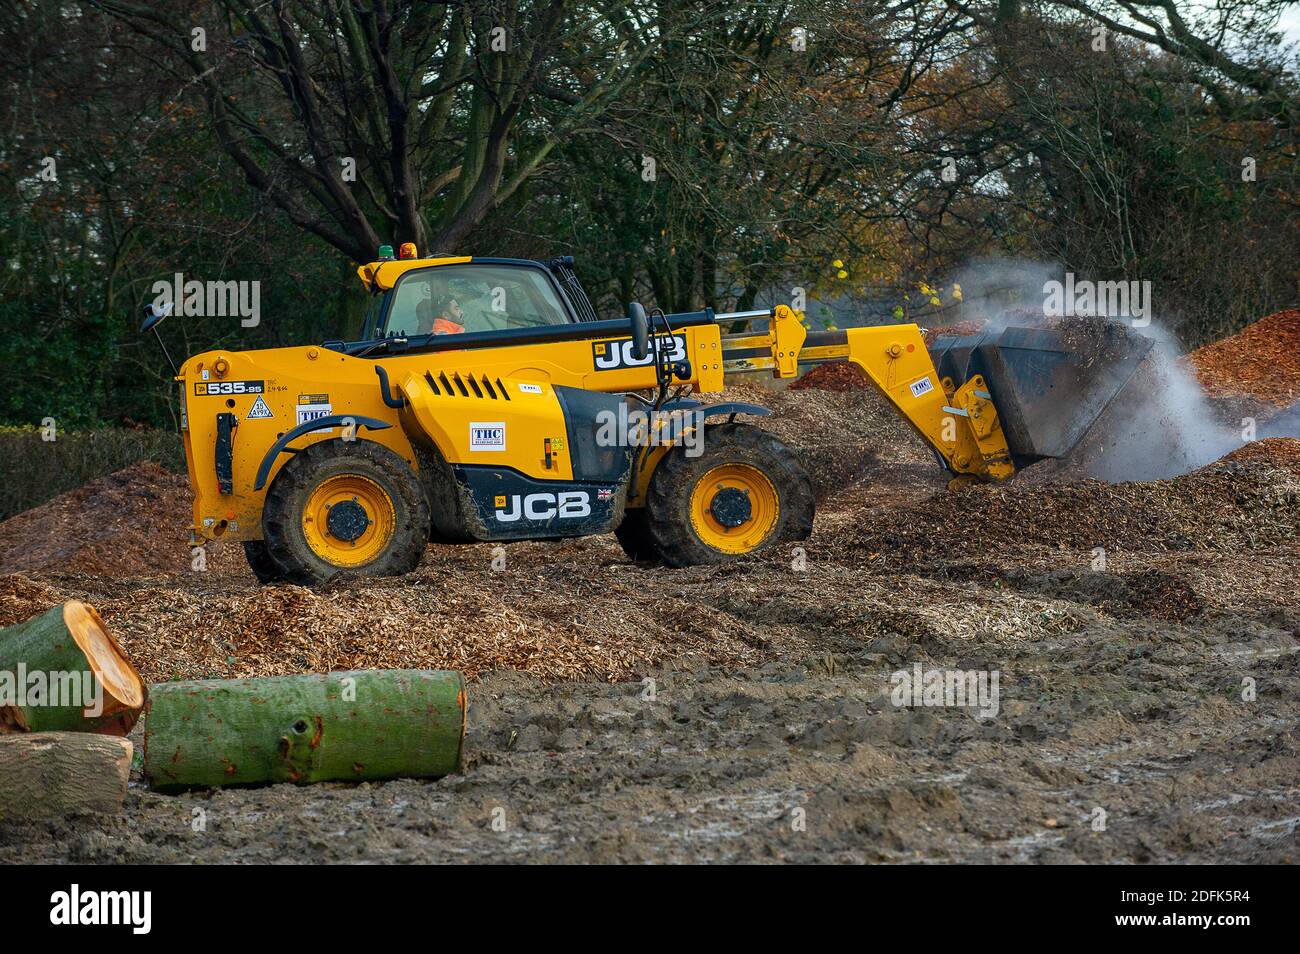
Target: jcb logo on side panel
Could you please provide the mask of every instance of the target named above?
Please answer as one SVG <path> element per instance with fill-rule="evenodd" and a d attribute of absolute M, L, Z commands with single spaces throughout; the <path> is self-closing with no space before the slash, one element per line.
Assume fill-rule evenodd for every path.
<path fill-rule="evenodd" d="M 557 493 L 542 492 L 525 495 L 495 496 L 496 518 L 499 522 L 514 522 L 523 519 L 534 521 L 547 521 L 554 518 L 575 519 L 591 515 L 590 496 L 586 491 L 568 491 Z"/>
<path fill-rule="evenodd" d="M 632 352 L 632 338 L 593 342 L 593 360 L 595 371 L 614 370 L 651 365 L 654 359 L 653 347 L 643 359 L 634 358 Z M 670 362 L 678 362 L 686 359 L 686 339 L 684 335 L 676 334 L 670 336 L 658 335 L 659 349 L 666 354 Z"/>

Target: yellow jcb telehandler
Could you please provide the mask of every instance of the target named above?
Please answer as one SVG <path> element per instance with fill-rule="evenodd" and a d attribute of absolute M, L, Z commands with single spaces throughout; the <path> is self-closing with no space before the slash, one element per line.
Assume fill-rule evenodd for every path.
<path fill-rule="evenodd" d="M 359 340 L 256 351 L 211 351 L 190 357 L 176 370 L 186 462 L 194 491 L 193 540 L 240 540 L 259 580 L 317 584 L 340 575 L 392 575 L 412 571 L 428 544 L 572 537 L 613 531 L 630 557 L 681 566 L 735 559 L 811 532 L 815 507 L 807 474 L 791 450 L 770 433 L 735 418 L 769 413 L 758 405 L 700 400 L 723 389 L 728 373 L 763 370 L 785 379 L 796 376 L 801 362 L 847 360 L 879 388 L 956 479 L 999 480 L 1030 461 L 1066 453 L 1130 376 L 1150 345 L 1124 337 L 1104 363 L 1071 352 L 1051 331 L 1011 328 L 984 338 L 940 339 L 932 356 L 917 325 L 901 324 L 810 335 L 788 306 L 732 314 L 647 312 L 634 302 L 623 319 L 598 320 L 567 258 L 549 261 L 458 257 L 418 258 L 409 245 L 395 258 L 388 246 L 357 272 L 373 297 Z M 766 318 L 760 332 L 723 335 L 722 326 Z M 142 330 L 155 332 L 166 312 L 150 305 Z"/>

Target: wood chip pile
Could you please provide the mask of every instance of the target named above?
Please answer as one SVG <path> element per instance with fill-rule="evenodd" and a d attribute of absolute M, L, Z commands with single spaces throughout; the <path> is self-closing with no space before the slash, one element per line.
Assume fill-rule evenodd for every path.
<path fill-rule="evenodd" d="M 1292 438 L 1269 438 L 1246 444 L 1222 458 L 1221 463 L 1225 466 L 1237 464 L 1266 466 L 1284 469 L 1300 477 L 1300 439 Z"/>
<path fill-rule="evenodd" d="M 924 336 L 927 346 L 932 346 L 939 337 L 959 337 L 976 335 L 982 331 L 986 323 L 983 319 L 970 319 L 927 329 Z"/>
<path fill-rule="evenodd" d="M 1275 601 L 1294 592 L 1293 568 L 1300 551 L 1300 440 L 1279 438 L 1246 445 L 1208 468 L 1171 480 L 1116 484 L 1085 480 L 1046 485 L 1029 480 L 948 492 L 932 456 L 880 396 L 870 391 L 842 392 L 808 386 L 775 391 L 751 385 L 731 388 L 725 397 L 767 404 L 773 416 L 748 420 L 780 435 L 802 455 L 821 498 L 816 534 L 806 545 L 808 568 L 794 572 L 787 550 L 743 565 L 674 571 L 631 565 L 611 537 L 510 545 L 505 571 L 493 571 L 491 546 L 431 547 L 418 571 L 404 578 L 348 582 L 317 591 L 288 586 L 257 588 L 237 544 L 211 545 L 205 572 L 192 572 L 187 533 L 191 507 L 187 479 L 139 464 L 0 523 L 0 625 L 16 622 L 67 598 L 87 599 L 99 609 L 146 680 L 255 676 L 356 668 L 460 669 L 470 676 L 498 668 L 520 669 L 546 679 L 628 680 L 664 664 L 752 667 L 777 657 L 807 659 L 831 646 L 900 634 L 919 639 L 934 634 L 991 640 L 1049 637 L 1082 625 L 1076 604 L 1031 592 L 1010 593 L 961 581 L 963 560 L 974 575 L 1050 564 L 1087 568 L 1092 547 L 1104 547 L 1117 565 L 1140 554 L 1140 568 L 1116 597 L 1173 617 L 1219 600 Z M 1154 583 L 1147 590 L 1140 575 L 1164 561 L 1192 561 L 1205 585 Z M 1258 572 L 1236 572 L 1245 560 Z"/>
<path fill-rule="evenodd" d="M 187 476 L 169 473 L 153 462 L 143 462 L 96 480 L 0 523 L 0 573 L 49 569 L 102 576 L 138 576 L 176 573 L 189 570 L 191 557 L 186 528 L 190 525 L 192 499 Z"/>
<path fill-rule="evenodd" d="M 1212 396 L 1249 395 L 1283 407 L 1300 400 L 1300 307 L 1278 312 L 1253 323 L 1236 335 L 1205 346 L 1191 353 L 1188 358 L 1195 369 L 1203 389 Z"/>
<path fill-rule="evenodd" d="M 1295 469 L 1300 453 L 1300 439 L 1273 439 L 1253 444 L 1201 470 L 1168 480 L 1111 484 L 1093 479 L 1047 486 L 1027 481 L 973 486 L 932 498 L 921 507 L 879 515 L 845 540 L 849 548 L 894 563 L 905 563 L 937 554 L 977 554 L 1052 549 L 1089 552 L 1094 547 L 1142 552 L 1272 550 L 1300 553 L 1300 476 Z"/>
<path fill-rule="evenodd" d="M 346 669 L 383 668 L 459 669 L 470 677 L 491 669 L 512 668 L 550 679 L 621 679 L 672 659 L 692 658 L 732 667 L 761 662 L 763 639 L 745 627 L 701 611 L 694 601 L 679 604 L 651 571 L 616 561 L 612 543 L 600 540 L 575 570 L 561 547 L 527 543 L 510 549 L 511 571 L 492 571 L 490 547 L 432 549 L 420 569 L 405 578 L 355 582 L 317 591 L 291 586 L 258 588 L 250 578 L 196 574 L 171 580 L 117 580 L 87 576 L 31 577 L 16 574 L 0 578 L 0 626 L 19 620 L 71 593 L 92 594 L 98 608 L 146 681 L 276 675 Z"/>
<path fill-rule="evenodd" d="M 846 361 L 835 361 L 816 366 L 790 385 L 791 390 L 807 390 L 811 389 L 838 392 L 854 392 L 868 390 L 872 385 L 855 366 Z"/>

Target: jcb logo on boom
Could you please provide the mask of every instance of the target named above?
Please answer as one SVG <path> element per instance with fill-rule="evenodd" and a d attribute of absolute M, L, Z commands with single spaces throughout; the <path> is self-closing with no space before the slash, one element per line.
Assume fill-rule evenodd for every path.
<path fill-rule="evenodd" d="M 555 518 L 564 519 L 574 519 L 589 516 L 591 512 L 590 497 L 586 491 L 569 491 L 557 493 L 542 492 L 525 495 L 495 495 L 495 518 L 501 522 L 513 522 L 522 519 L 533 521 L 547 521 Z"/>
<path fill-rule="evenodd" d="M 632 339 L 627 339 L 593 342 L 593 358 L 595 371 L 614 370 L 651 365 L 654 360 L 654 352 L 652 347 L 644 358 L 638 359 L 632 355 Z M 676 362 L 685 360 L 687 353 L 685 335 L 674 335 L 670 337 L 666 335 L 657 336 L 660 352 L 666 354 L 669 361 Z"/>

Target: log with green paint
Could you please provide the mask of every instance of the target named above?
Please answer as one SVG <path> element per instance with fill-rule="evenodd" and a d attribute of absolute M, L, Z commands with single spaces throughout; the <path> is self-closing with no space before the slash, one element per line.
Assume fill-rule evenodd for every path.
<path fill-rule="evenodd" d="M 146 697 L 145 685 L 93 607 L 74 599 L 21 623 L 0 629 L 0 732 L 80 731 L 124 736 L 137 721 Z"/>
<path fill-rule="evenodd" d="M 459 770 L 465 723 L 465 684 L 460 672 L 419 670 L 366 670 L 266 678 L 177 682 L 152 685 L 146 715 L 144 775 L 151 789 L 173 792 L 190 788 L 296 782 L 383 780 L 400 777 L 439 777 Z"/>

